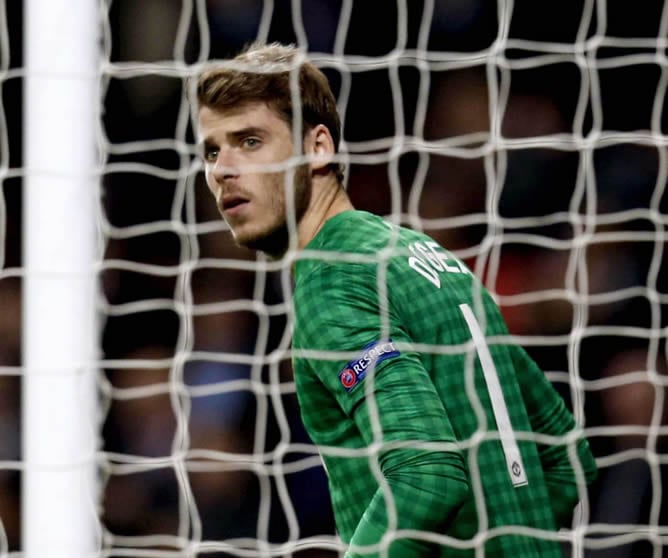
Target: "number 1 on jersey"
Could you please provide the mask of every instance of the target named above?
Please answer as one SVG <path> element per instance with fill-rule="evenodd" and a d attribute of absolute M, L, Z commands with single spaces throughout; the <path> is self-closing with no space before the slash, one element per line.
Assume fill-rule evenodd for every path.
<path fill-rule="evenodd" d="M 508 410 L 503 395 L 496 368 L 483 333 L 477 320 L 470 306 L 465 303 L 459 305 L 472 337 L 473 342 L 480 361 L 486 385 L 490 398 L 493 412 L 499 433 L 509 475 L 514 487 L 524 486 L 528 483 L 522 459 L 509 416 Z"/>

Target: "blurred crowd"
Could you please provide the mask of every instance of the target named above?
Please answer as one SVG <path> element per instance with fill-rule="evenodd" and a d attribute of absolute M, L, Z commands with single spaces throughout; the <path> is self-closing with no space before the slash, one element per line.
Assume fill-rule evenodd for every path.
<path fill-rule="evenodd" d="M 668 523 L 668 500 L 662 497 L 664 437 L 664 380 L 666 376 L 664 246 L 667 110 L 652 120 L 652 107 L 667 101 L 658 83 L 666 65 L 618 63 L 595 72 L 599 91 L 581 112 L 581 92 L 591 76 L 572 60 L 532 65 L 513 64 L 538 53 L 517 48 L 499 53 L 496 68 L 485 59 L 429 72 L 428 83 L 414 61 L 405 65 L 342 74 L 343 69 L 324 68 L 338 93 L 344 77 L 351 80 L 350 96 L 343 115 L 348 190 L 355 206 L 421 228 L 463 258 L 497 297 L 511 330 L 548 374 L 587 430 L 602 473 L 589 494 L 589 523 L 644 526 L 634 541 L 614 548 L 587 551 L 592 558 L 656 556 L 662 540 L 641 534 Z M 195 262 L 219 262 L 163 277 L 109 266 L 100 277 L 107 309 L 129 302 L 173 300 L 171 308 L 104 315 L 101 339 L 105 359 L 125 364 L 100 370 L 100 392 L 107 411 L 99 445 L 104 482 L 101 519 L 107 548 L 136 548 L 143 536 L 164 535 L 163 547 L 190 541 L 264 541 L 276 544 L 335 533 L 324 472 L 307 448 L 310 443 L 301 425 L 287 352 L 289 288 L 281 271 L 265 271 L 262 259 L 232 244 L 199 174 L 187 184 L 190 207 L 179 206 L 179 181 L 131 171 L 102 176 L 104 214 L 112 226 L 122 227 L 179 218 L 204 225 L 185 233 L 179 228 L 128 238 L 106 237 L 105 259 L 175 267 L 184 260 L 184 243 Z M 311 52 L 375 57 L 418 46 L 424 2 L 352 1 L 344 43 L 339 33 L 343 0 L 206 0 L 210 60 L 231 55 L 262 32 L 266 40 L 305 42 Z M 500 6 L 513 5 L 507 38 L 572 45 L 579 35 L 589 3 L 485 2 L 481 0 L 435 0 L 427 44 L 428 52 L 470 54 L 486 51 L 500 38 Z M 115 0 L 110 5 L 111 62 L 200 62 L 204 39 L 193 22 L 180 52 L 174 52 L 184 2 L 173 0 Z M 149 75 L 138 77 L 110 77 L 104 100 L 104 130 L 110 144 L 174 138 L 185 85 L 181 78 Z M 20 460 L 20 282 L 13 273 L 0 275 L 0 462 Z M 631 8 L 608 2 L 605 22 L 593 14 L 586 36 L 656 38 L 667 9 L 661 0 L 648 0 Z M 11 550 L 20 548 L 20 473 L 0 466 L 0 522 Z M 3 270 L 21 267 L 20 179 L 2 182 L 7 214 Z M 21 167 L 20 82 L 0 82 L 10 138 L 10 167 Z M 161 148 L 126 154 L 105 153 L 108 163 L 143 162 L 172 172 L 187 167 L 180 152 Z M 407 145 L 399 155 L 374 149 L 372 162 L 356 159 L 365 141 L 406 135 L 425 140 L 430 147 Z M 652 133 L 661 142 L 576 142 L 602 131 Z M 20 8 L 8 2 L 11 65 L 21 65 Z M 508 83 L 507 98 L 493 107 L 498 123 L 490 118 L 490 102 L 499 98 L 490 81 Z M 600 60 L 637 52 L 633 47 L 593 53 Z M 318 558 L 337 555 L 331 550 L 311 549 L 293 555 Z M 139 469 L 127 466 L 136 457 L 154 458 L 154 466 Z M 402 111 L 395 111 L 393 81 L 398 76 Z M 266 6 L 274 6 L 268 27 L 261 24 Z M 495 150 L 488 150 L 491 133 L 496 135 Z M 549 135 L 552 143 L 531 141 Z"/>

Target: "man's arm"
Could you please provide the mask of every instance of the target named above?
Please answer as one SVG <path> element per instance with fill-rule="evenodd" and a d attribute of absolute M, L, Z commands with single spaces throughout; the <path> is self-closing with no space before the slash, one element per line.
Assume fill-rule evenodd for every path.
<path fill-rule="evenodd" d="M 462 456 L 454 446 L 454 435 L 446 413 L 425 370 L 410 358 L 389 363 L 377 373 L 373 394 L 375 405 L 363 400 L 353 410 L 352 415 L 367 444 L 373 443 L 374 417 L 382 432 L 381 437 L 385 444 L 417 441 L 451 443 L 451 451 L 411 448 L 380 450 L 377 462 L 393 498 L 393 504 L 386 503 L 387 494 L 381 485 L 372 499 L 350 542 L 356 547 L 378 543 L 386 530 L 388 522 L 387 509 L 394 506 L 398 528 L 431 532 L 443 532 L 469 495 L 467 472 Z M 388 556 L 409 558 L 424 556 L 430 546 L 409 539 L 399 539 L 390 546 Z M 350 552 L 346 556 L 351 557 L 363 555 Z"/>
<path fill-rule="evenodd" d="M 511 348 L 520 385 L 533 431 L 557 437 L 565 436 L 576 427 L 574 419 L 561 397 L 553 387 L 543 372 L 520 346 Z M 556 521 L 558 527 L 570 527 L 574 508 L 580 499 L 576 473 L 566 444 L 539 444 L 538 449 Z M 581 472 L 584 482 L 589 484 L 596 478 L 597 468 L 587 440 L 582 436 L 576 443 L 577 467 Z"/>

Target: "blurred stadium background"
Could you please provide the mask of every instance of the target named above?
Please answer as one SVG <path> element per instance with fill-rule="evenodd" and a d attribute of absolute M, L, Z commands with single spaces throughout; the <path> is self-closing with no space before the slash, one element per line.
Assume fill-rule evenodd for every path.
<path fill-rule="evenodd" d="M 348 169 L 348 189 L 356 207 L 380 214 L 400 216 L 462 254 L 498 296 L 512 332 L 519 335 L 569 403 L 573 400 L 568 375 L 574 313 L 586 311 L 585 334 L 578 341 L 575 366 L 584 398 L 584 423 L 603 469 L 591 493 L 591 523 L 638 526 L 639 542 L 587 553 L 587 557 L 660 556 L 668 531 L 668 507 L 661 488 L 666 473 L 664 388 L 667 277 L 662 264 L 665 237 L 668 112 L 665 107 L 667 3 L 662 0 L 636 2 L 436 0 L 426 50 L 440 60 L 479 53 L 478 61 L 431 71 L 424 140 L 445 140 L 489 130 L 489 57 L 500 30 L 499 13 L 510 10 L 509 39 L 557 44 L 572 51 L 587 10 L 595 6 L 585 37 L 640 39 L 587 50 L 581 58 L 521 66 L 538 52 L 529 47 L 496 51 L 497 76 L 503 66 L 511 80 L 508 101 L 501 123 L 502 137 L 516 140 L 556 134 L 587 136 L 591 130 L 617 133 L 642 131 L 654 141 L 593 142 L 585 199 L 578 199 L 578 166 L 586 149 L 518 148 L 494 154 L 507 163 L 498 199 L 494 200 L 483 156 L 423 155 L 417 146 L 392 155 L 389 143 L 368 151 L 364 142 L 413 133 L 421 80 L 418 64 L 379 64 L 376 69 L 346 73 L 345 64 L 325 69 L 338 93 L 345 78 L 352 81 L 344 118 L 344 139 L 351 149 L 374 154 L 366 161 L 354 158 Z M 130 397 L 131 389 L 170 384 L 169 365 L 163 368 L 101 369 L 100 386 L 109 404 L 100 442 L 101 460 L 107 472 L 102 518 L 110 557 L 114 548 L 133 548 L 137 537 L 179 534 L 179 484 L 170 466 L 121 475 L 114 467 L 126 455 L 160 457 L 172 454 L 177 419 L 168 390 L 153 396 Z M 101 341 L 105 360 L 170 359 L 176 355 L 182 319 L 174 308 L 122 314 L 110 310 L 128 302 L 174 299 L 184 242 L 197 243 L 200 258 L 255 260 L 255 255 L 234 246 L 222 226 L 204 226 L 187 238 L 174 231 L 106 238 L 105 259 L 174 268 L 175 272 L 161 276 L 109 264 L 100 276 L 105 301 Z M 342 51 L 348 57 L 386 57 L 394 52 L 404 31 L 407 50 L 416 50 L 424 1 L 275 0 L 267 39 L 297 43 L 301 32 L 292 10 L 299 9 L 309 51 L 324 55 L 334 53 L 342 7 L 352 7 Z M 190 449 L 252 454 L 272 451 L 284 438 L 277 415 L 284 412 L 290 427 L 290 443 L 307 443 L 293 392 L 262 402 L 248 389 L 193 397 L 188 427 Z M 273 543 L 287 540 L 287 520 L 273 479 L 230 465 L 218 472 L 190 472 L 190 481 L 206 541 L 265 537 Z M 105 154 L 110 170 L 101 176 L 104 212 L 111 226 L 123 227 L 173 219 L 178 171 L 184 171 L 182 153 L 171 147 Z M 211 351 L 217 358 L 183 362 L 182 381 L 191 388 L 250 377 L 252 367 L 222 359 L 224 354 L 269 354 L 284 337 L 286 317 L 282 310 L 264 315 L 237 309 L 193 316 L 193 351 Z M 182 78 L 157 74 L 131 77 L 110 71 L 104 99 L 104 128 L 110 146 L 174 138 L 184 87 Z M 112 63 L 171 61 L 183 3 L 176 0 L 115 0 L 107 4 Z M 17 172 L 0 180 L 6 211 L 0 290 L 0 367 L 21 366 L 21 280 L 12 270 L 22 267 L 22 177 Z M 277 309 L 285 296 L 279 273 L 257 274 L 230 267 L 199 267 L 191 275 L 192 303 L 198 305 L 256 298 Z M 205 0 L 211 59 L 229 56 L 257 37 L 264 0 Z M 324 474 L 320 467 L 297 468 L 285 478 L 302 537 L 334 533 Z M 0 374 L 0 461 L 21 460 L 20 374 Z M 22 168 L 22 77 L 0 78 L 2 106 L 6 114 L 10 169 Z M 0 518 L 12 551 L 20 551 L 20 471 L 0 467 Z M 10 69 L 22 68 L 22 2 L 6 1 Z M 585 241 L 586 283 L 569 283 L 568 267 L 577 236 Z M 194 182 L 198 223 L 219 222 L 200 175 Z M 585 75 L 598 77 L 600 93 L 578 121 L 576 111 Z M 291 381 L 290 363 L 285 359 L 277 370 L 263 364 L 257 372 L 264 381 Z M 185 63 L 197 62 L 203 42 L 193 22 L 183 55 Z M 391 92 L 395 72 L 401 86 L 403 115 L 395 111 Z M 134 171 L 124 163 L 141 162 L 168 173 Z M 261 500 L 268 510 L 266 534 L 258 530 Z M 596 226 L 583 228 L 575 214 L 596 215 Z M 506 226 L 486 220 L 491 202 Z M 332 551 L 312 550 L 299 556 L 332 557 Z M 498 235 L 494 256 L 489 258 L 489 235 Z M 298 461 L 300 454 L 290 452 L 280 465 Z M 661 110 L 659 123 L 651 119 L 656 102 Z M 258 408 L 267 405 L 268 416 L 258 419 Z M 647 55 L 640 63 L 624 56 Z M 568 299 L 574 288 L 584 299 Z M 420 164 L 426 159 L 429 165 L 423 178 Z M 655 370 L 658 376 L 628 373 Z"/>

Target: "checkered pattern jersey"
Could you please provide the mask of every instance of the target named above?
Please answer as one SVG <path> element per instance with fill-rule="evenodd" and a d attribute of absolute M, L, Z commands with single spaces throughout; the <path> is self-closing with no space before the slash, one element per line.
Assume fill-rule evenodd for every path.
<path fill-rule="evenodd" d="M 293 340 L 295 381 L 303 422 L 313 442 L 320 448 L 327 473 L 338 534 L 349 547 L 347 556 L 441 557 L 562 557 L 556 530 L 570 526 L 573 508 L 597 473 L 587 440 L 578 435 L 573 417 L 544 374 L 522 348 L 512 342 L 497 306 L 477 279 L 458 259 L 423 234 L 393 225 L 370 213 L 350 210 L 330 218 L 298 258 L 294 271 L 294 321 Z M 396 351 L 374 358 L 373 350 L 391 342 Z"/>

